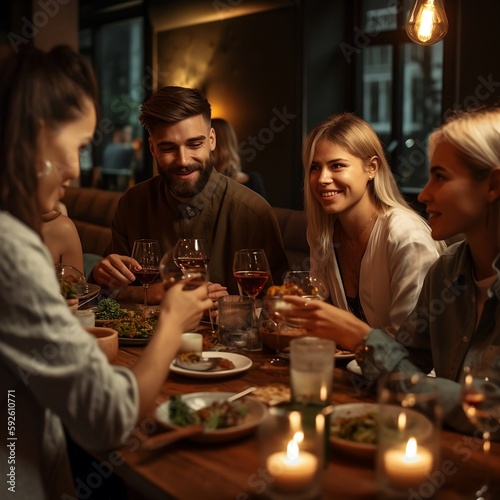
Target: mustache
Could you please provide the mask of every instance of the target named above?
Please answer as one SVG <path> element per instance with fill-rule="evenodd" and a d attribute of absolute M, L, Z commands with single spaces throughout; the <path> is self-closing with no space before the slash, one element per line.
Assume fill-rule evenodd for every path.
<path fill-rule="evenodd" d="M 188 174 L 192 172 L 202 170 L 202 166 L 195 164 L 191 164 L 184 166 L 176 165 L 170 168 L 172 169 L 170 170 L 177 174 Z"/>

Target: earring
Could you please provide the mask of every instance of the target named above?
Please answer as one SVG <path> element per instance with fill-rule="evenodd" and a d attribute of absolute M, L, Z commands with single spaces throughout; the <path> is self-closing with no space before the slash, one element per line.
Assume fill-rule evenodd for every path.
<path fill-rule="evenodd" d="M 49 175 L 52 169 L 52 165 L 51 161 L 47 160 L 44 161 L 46 167 L 44 172 L 38 172 L 37 177 L 39 178 L 44 177 Z"/>

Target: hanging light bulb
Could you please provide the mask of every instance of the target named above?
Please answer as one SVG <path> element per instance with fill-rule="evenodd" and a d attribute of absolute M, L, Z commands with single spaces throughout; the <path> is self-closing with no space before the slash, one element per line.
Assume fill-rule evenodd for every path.
<path fill-rule="evenodd" d="M 448 22 L 442 0 L 416 0 L 407 22 L 406 31 L 410 39 L 414 42 L 421 45 L 431 45 L 443 39 L 448 30 Z"/>

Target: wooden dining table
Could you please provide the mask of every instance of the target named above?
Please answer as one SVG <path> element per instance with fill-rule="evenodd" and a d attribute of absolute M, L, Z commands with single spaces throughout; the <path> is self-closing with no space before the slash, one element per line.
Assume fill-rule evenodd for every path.
<path fill-rule="evenodd" d="M 256 431 L 237 440 L 223 443 L 200 443 L 183 440 L 153 451 L 145 450 L 141 445 L 149 436 L 170 431 L 154 419 L 154 407 L 150 415 L 138 423 L 138 430 L 131 435 L 120 449 L 98 455 L 101 461 L 112 465 L 114 473 L 124 481 L 132 499 L 229 499 L 242 500 L 254 498 L 266 498 L 267 477 L 259 462 L 259 442 Z M 449 500 L 475 498 L 474 491 L 484 477 L 485 461 L 480 438 L 443 429 L 440 436 L 441 442 L 440 466 L 435 474 L 407 497 L 411 500 L 437 498 Z M 252 359 L 252 367 L 247 371 L 223 378 L 192 378 L 170 372 L 155 402 L 156 407 L 172 395 L 211 391 L 238 392 L 250 386 L 289 385 L 289 370 L 285 368 L 269 368 L 269 360 L 272 354 L 265 352 L 241 353 Z M 360 458 L 332 445 L 328 448 L 328 458 L 322 479 L 321 498 L 345 500 L 378 498 L 374 457 Z M 335 405 L 358 402 L 376 402 L 376 397 L 362 377 L 349 372 L 346 368 L 347 360 L 336 360 L 331 403 Z M 500 498 L 500 443 L 492 443 L 488 459 L 491 470 L 491 481 L 494 491 L 492 498 Z M 114 364 L 131 368 L 141 354 L 142 347 L 121 347 Z"/>

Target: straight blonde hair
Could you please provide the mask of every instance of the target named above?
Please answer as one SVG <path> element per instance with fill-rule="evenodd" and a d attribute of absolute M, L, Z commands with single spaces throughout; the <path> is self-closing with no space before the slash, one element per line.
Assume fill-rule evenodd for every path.
<path fill-rule="evenodd" d="M 305 173 L 304 186 L 304 204 L 308 224 L 307 237 L 311 251 L 315 253 L 317 260 L 326 266 L 331 252 L 336 215 L 325 213 L 322 207 L 311 192 L 309 181 L 310 170 L 315 150 L 319 141 L 326 140 L 343 148 L 352 155 L 362 160 L 367 165 L 374 156 L 380 160 L 376 176 L 368 184 L 369 193 L 378 209 L 384 212 L 391 208 L 400 208 L 421 219 L 426 224 L 428 223 L 410 207 L 403 197 L 398 187 L 385 156 L 382 144 L 374 129 L 365 121 L 352 113 L 344 113 L 332 115 L 312 129 L 305 140 L 302 159 Z"/>

